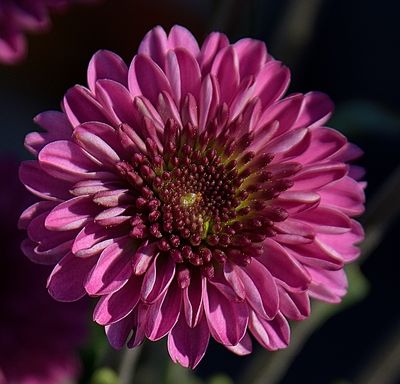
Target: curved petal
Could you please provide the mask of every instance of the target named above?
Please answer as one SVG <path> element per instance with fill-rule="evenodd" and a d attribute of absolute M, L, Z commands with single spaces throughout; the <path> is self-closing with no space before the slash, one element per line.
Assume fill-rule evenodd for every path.
<path fill-rule="evenodd" d="M 190 329 L 185 320 L 185 318 L 182 313 L 179 320 L 168 336 L 168 351 L 173 361 L 180 364 L 185 367 L 194 368 L 196 367 L 203 357 L 206 351 L 208 345 L 210 333 L 204 315 L 200 320 L 196 327 Z"/>
<path fill-rule="evenodd" d="M 225 296 L 213 285 L 209 283 L 207 285 L 207 289 L 203 291 L 203 300 L 206 317 L 211 334 L 215 340 L 224 345 L 237 345 L 244 335 L 247 327 L 249 315 L 247 304 L 243 302 L 234 302 L 230 300 Z"/>
<path fill-rule="evenodd" d="M 84 285 L 86 279 L 96 262 L 95 258 L 79 259 L 71 253 L 69 253 L 62 258 L 60 262 L 56 265 L 48 279 L 47 287 L 51 296 L 57 300 L 66 302 L 80 300 L 86 293 Z"/>

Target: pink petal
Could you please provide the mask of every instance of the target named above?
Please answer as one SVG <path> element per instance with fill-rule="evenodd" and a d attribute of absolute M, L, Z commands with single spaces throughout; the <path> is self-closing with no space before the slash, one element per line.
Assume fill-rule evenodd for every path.
<path fill-rule="evenodd" d="M 323 125 L 330 117 L 334 108 L 333 102 L 331 100 L 328 96 L 322 93 L 318 92 L 308 92 L 304 97 L 303 104 L 298 118 L 295 124 L 295 128 L 303 127 L 307 127 L 311 128 Z"/>
<path fill-rule="evenodd" d="M 34 118 L 35 123 L 41 126 L 47 132 L 33 132 L 28 134 L 25 139 L 25 147 L 32 153 L 36 155 L 44 146 L 53 141 L 59 140 L 70 139 L 72 132 L 72 128 L 67 119 L 64 113 L 57 111 L 47 111 L 42 113 L 41 113 Z"/>
<path fill-rule="evenodd" d="M 168 45 L 170 49 L 184 48 L 189 53 L 195 58 L 197 57 L 200 51 L 197 41 L 190 31 L 183 27 L 178 25 L 174 25 L 171 29 L 168 35 Z"/>
<path fill-rule="evenodd" d="M 92 92 L 96 92 L 95 91 L 96 82 L 101 79 L 108 79 L 113 80 L 127 86 L 127 77 L 128 69 L 125 63 L 119 56 L 114 53 L 110 51 L 104 50 L 100 50 L 94 54 L 92 58 L 89 63 L 87 77 L 88 84 Z"/>
<path fill-rule="evenodd" d="M 138 248 L 133 256 L 132 261 L 133 270 L 136 275 L 141 275 L 145 273 L 154 257 L 158 254 L 158 250 L 157 246 L 155 242 L 151 243 L 146 242 L 146 243 L 142 245 Z"/>
<path fill-rule="evenodd" d="M 48 230 L 59 231 L 64 231 L 81 228 L 90 218 L 98 212 L 99 208 L 93 204 L 90 197 L 86 196 L 79 196 L 66 201 L 55 207 L 48 215 L 45 222 L 45 225 Z"/>
<path fill-rule="evenodd" d="M 180 364 L 185 367 L 194 368 L 196 367 L 203 357 L 206 351 L 208 345 L 210 333 L 204 315 L 195 328 L 190 328 L 187 324 L 183 315 L 183 313 L 180 317 L 178 322 L 168 336 L 168 351 L 173 361 Z"/>
<path fill-rule="evenodd" d="M 128 281 L 132 274 L 132 269 L 130 262 L 132 255 L 135 251 L 135 247 L 132 239 L 126 237 L 118 240 L 103 250 L 98 260 L 96 265 L 92 271 L 85 284 L 85 288 L 89 295 L 102 295 L 112 293 L 122 288 Z M 86 258 L 84 259 L 80 258 L 80 260 L 86 260 Z"/>
<path fill-rule="evenodd" d="M 32 161 L 23 161 L 19 169 L 19 177 L 21 181 L 29 191 L 33 193 L 37 196 L 47 200 L 59 201 L 63 201 L 71 197 L 68 191 L 71 183 L 54 179 L 53 177 L 45 173 L 40 167 L 39 163 L 36 161 L 30 160 Z"/>
<path fill-rule="evenodd" d="M 310 301 L 307 292 L 300 292 L 296 293 L 287 291 L 283 288 L 280 288 L 279 290 L 280 310 L 284 316 L 292 320 L 302 320 L 306 318 L 310 315 Z"/>
<path fill-rule="evenodd" d="M 117 237 L 121 234 L 116 231 L 102 226 L 92 222 L 89 222 L 78 234 L 75 238 L 72 248 L 72 252 L 79 257 L 89 257 L 99 253 L 103 251 L 106 247 L 114 242 Z"/>
<path fill-rule="evenodd" d="M 205 40 L 201 48 L 201 52 L 199 58 L 200 66 L 202 70 L 202 74 L 205 75 L 209 73 L 213 62 L 217 54 L 223 49 L 228 46 L 229 42 L 228 38 L 223 34 L 218 32 L 214 32 L 209 34 Z"/>
<path fill-rule="evenodd" d="M 136 322 L 136 314 L 134 310 L 127 316 L 123 318 L 119 321 L 110 325 L 106 325 L 105 329 L 106 331 L 107 337 L 112 347 L 116 349 L 122 349 L 127 341 L 128 337 L 132 330 L 135 326 Z"/>
<path fill-rule="evenodd" d="M 327 128 L 319 128 L 312 129 L 311 134 L 311 138 L 310 145 L 307 150 L 303 154 L 296 158 L 297 161 L 304 164 L 311 164 L 316 162 L 331 159 L 339 151 L 346 145 L 347 141 L 345 137 L 341 134 L 333 129 Z"/>
<path fill-rule="evenodd" d="M 127 284 L 118 291 L 102 297 L 97 304 L 94 310 L 93 317 L 94 321 L 101 325 L 108 325 L 118 321 L 130 314 L 139 301 L 140 297 L 140 291 L 142 283 L 142 279 L 137 277 L 132 277 L 127 283 Z"/>
<path fill-rule="evenodd" d="M 38 157 L 40 166 L 49 174 L 61 180 L 76 182 L 83 179 L 98 178 L 99 172 L 95 172 L 99 167 L 91 160 L 89 158 L 84 150 L 76 144 L 70 141 L 57 141 L 47 144 L 41 151 Z M 99 176 L 103 176 L 102 172 Z"/>
<path fill-rule="evenodd" d="M 229 104 L 233 96 L 236 92 L 239 85 L 240 80 L 239 69 L 239 63 L 237 55 L 235 51 L 232 47 L 228 47 L 218 53 L 211 69 L 211 73 L 216 76 L 220 87 L 221 93 L 221 102 L 225 102 Z"/>
<path fill-rule="evenodd" d="M 236 345 L 243 337 L 246 331 L 249 316 L 247 304 L 243 302 L 234 302 L 230 300 L 225 296 L 216 288 L 208 282 L 207 289 L 203 291 L 203 300 L 206 318 L 211 334 L 216 341 L 225 345 Z"/>
<path fill-rule="evenodd" d="M 321 197 L 321 204 L 331 206 L 340 210 L 344 213 L 352 216 L 361 214 L 364 210 L 364 205 L 365 199 L 363 189 L 359 183 L 350 177 L 345 177 L 337 181 L 326 186 L 318 192 Z"/>
<path fill-rule="evenodd" d="M 199 274 L 193 273 L 192 272 L 189 285 L 183 289 L 183 299 L 184 311 L 187 324 L 192 328 L 197 325 L 200 319 L 202 312 L 203 305 L 202 304 L 202 294 L 205 287 L 206 281 L 204 277 Z"/>
<path fill-rule="evenodd" d="M 98 135 L 87 130 L 82 126 L 78 126 L 74 131 L 73 137 L 76 142 L 84 149 L 105 166 L 113 169 L 116 163 L 120 161 L 120 158 L 113 148 L 108 145 L 105 141 L 101 139 Z"/>
<path fill-rule="evenodd" d="M 337 235 L 345 233 L 349 231 L 351 227 L 351 222 L 347 215 L 343 214 L 339 210 L 326 207 L 321 205 L 313 210 L 302 212 L 294 216 L 295 220 L 300 220 L 308 224 L 311 224 L 315 231 L 322 233 L 331 234 Z"/>
<path fill-rule="evenodd" d="M 248 76 L 254 75 L 258 73 L 262 66 L 267 60 L 267 50 L 264 42 L 248 38 L 244 38 L 236 42 L 233 47 L 237 55 L 239 60 L 239 64 L 240 78 L 243 79 Z"/>
<path fill-rule="evenodd" d="M 318 234 L 318 241 L 322 244 L 325 249 L 330 249 L 334 252 L 338 254 L 343 258 L 346 263 L 354 261 L 360 254 L 360 249 L 355 245 L 359 243 L 363 240 L 364 236 L 364 232 L 362 227 L 356 220 L 351 220 L 350 226 L 352 227 L 349 232 L 343 233 L 339 235 L 326 233 Z"/>
<path fill-rule="evenodd" d="M 312 277 L 312 283 L 310 287 L 309 294 L 311 297 L 330 303 L 339 303 L 342 297 L 346 294 L 348 285 L 346 275 L 343 269 L 335 271 L 328 271 L 320 269 L 308 268 L 309 273 Z"/>
<path fill-rule="evenodd" d="M 290 335 L 290 329 L 287 321 L 283 315 L 279 312 L 276 317 L 272 320 L 266 320 L 261 318 L 257 316 L 255 312 L 251 312 L 250 317 L 249 328 L 252 334 L 263 347 L 269 350 L 273 351 L 287 347 L 289 343 Z"/>
<path fill-rule="evenodd" d="M 162 68 L 164 68 L 165 61 L 165 57 L 168 49 L 168 41 L 167 36 L 164 30 L 161 26 L 157 26 L 148 32 L 144 37 L 138 49 L 138 54 L 144 54 L 150 57 Z"/>
<path fill-rule="evenodd" d="M 75 301 L 83 297 L 86 293 L 84 286 L 85 281 L 96 261 L 94 258 L 82 259 L 75 257 L 72 253 L 68 253 L 54 268 L 48 280 L 47 287 L 51 296 L 59 301 Z"/>
<path fill-rule="evenodd" d="M 57 202 L 49 201 L 41 201 L 34 204 L 33 204 L 24 210 L 21 215 L 18 222 L 18 229 L 27 229 L 28 226 L 33 219 L 38 216 L 45 212 L 48 212 L 57 205 Z"/>
<path fill-rule="evenodd" d="M 167 254 L 162 254 L 155 257 L 151 265 L 144 276 L 142 288 L 140 293 L 142 301 L 150 304 L 153 303 L 160 298 L 160 297 L 168 288 L 175 275 L 175 263 Z"/>
<path fill-rule="evenodd" d="M 322 164 L 315 164 L 304 167 L 301 171 L 294 176 L 293 179 L 295 183 L 291 190 L 317 190 L 324 186 L 333 182 L 340 179 L 346 175 L 347 171 L 347 165 L 342 163 L 326 163 Z"/>
<path fill-rule="evenodd" d="M 64 97 L 63 104 L 66 114 L 73 127 L 88 121 L 96 121 L 108 123 L 109 119 L 106 112 L 100 103 L 97 101 L 89 90 L 82 86 L 76 85 L 68 90 Z"/>
<path fill-rule="evenodd" d="M 310 282 L 310 278 L 306 271 L 285 249 L 285 248 L 272 239 L 266 239 L 263 244 L 265 253 L 259 258 L 260 262 L 264 265 L 273 276 L 281 281 L 287 289 L 297 291 L 306 290 Z"/>
<path fill-rule="evenodd" d="M 246 300 L 253 309 L 262 317 L 270 319 L 274 317 L 277 313 L 279 304 L 277 287 L 274 279 L 271 274 L 265 266 L 257 260 L 253 258 L 250 264 L 246 267 L 236 267 L 236 270 L 242 281 L 246 292 Z"/>
<path fill-rule="evenodd" d="M 254 95 L 259 97 L 264 108 L 270 105 L 274 102 L 280 99 L 280 98 L 286 91 L 289 85 L 290 79 L 290 72 L 287 67 L 283 66 L 280 62 L 274 60 L 269 62 L 260 70 L 255 79 L 255 84 Z"/>
<path fill-rule="evenodd" d="M 152 341 L 158 340 L 165 336 L 174 326 L 178 319 L 180 313 L 182 297 L 182 291 L 175 281 L 173 281 L 168 289 L 158 300 L 158 301 L 150 306 L 147 313 L 146 336 Z"/>
<path fill-rule="evenodd" d="M 132 108 L 133 102 L 133 97 L 125 86 L 115 81 L 107 79 L 97 81 L 96 86 L 96 96 L 105 108 L 112 119 L 113 125 L 117 126 L 122 123 L 132 126 L 136 126 L 139 122 L 134 109 Z"/>
<path fill-rule="evenodd" d="M 232 352 L 240 356 L 249 355 L 252 351 L 252 342 L 250 337 L 248 333 L 246 332 L 243 338 L 237 345 L 233 346 L 231 346 L 225 345 L 226 348 Z"/>
<path fill-rule="evenodd" d="M 163 90 L 170 94 L 171 89 L 167 78 L 159 66 L 147 56 L 142 54 L 137 54 L 133 60 L 129 70 L 129 89 L 133 97 L 134 96 L 143 95 L 155 105 L 157 102 L 158 96 Z"/>

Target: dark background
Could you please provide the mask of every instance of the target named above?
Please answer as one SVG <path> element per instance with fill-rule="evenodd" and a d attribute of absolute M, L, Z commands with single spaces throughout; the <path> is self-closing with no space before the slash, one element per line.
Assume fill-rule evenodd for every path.
<path fill-rule="evenodd" d="M 371 369 L 380 376 L 376 383 L 400 383 L 399 368 L 393 372 L 393 360 L 400 365 L 399 252 L 398 240 L 400 219 L 397 214 L 400 196 L 392 192 L 392 198 L 380 201 L 378 197 L 383 185 L 390 180 L 399 188 L 393 173 L 399 163 L 400 135 L 400 79 L 399 30 L 400 2 L 392 0 L 295 0 L 167 1 L 103 0 L 99 5 L 75 7 L 64 15 L 52 15 L 53 25 L 50 33 L 29 36 L 29 56 L 22 64 L 12 67 L 0 66 L 0 124 L 2 132 L 0 152 L 10 154 L 20 159 L 28 157 L 22 146 L 25 134 L 36 129 L 31 118 L 41 111 L 59 108 L 59 103 L 67 89 L 76 83 L 85 84 L 87 65 L 93 53 L 100 48 L 111 49 L 129 62 L 135 53 L 141 39 L 148 30 L 158 24 L 167 29 L 176 23 L 187 26 L 201 42 L 211 29 L 226 32 L 232 41 L 248 36 L 266 41 L 270 53 L 293 69 L 291 91 L 305 92 L 318 89 L 329 94 L 336 104 L 336 112 L 330 125 L 343 132 L 366 151 L 361 163 L 367 170 L 367 209 L 379 208 L 361 219 L 366 223 L 369 236 L 377 228 L 382 230 L 382 236 L 361 264 L 362 271 L 369 283 L 369 293 L 365 298 L 332 317 L 316 332 L 312 335 L 291 366 L 282 383 L 330 383 L 361 382 Z M 226 371 L 236 380 L 252 357 L 238 358 L 213 343 L 196 372 L 199 376 L 206 377 L 216 372 Z"/>

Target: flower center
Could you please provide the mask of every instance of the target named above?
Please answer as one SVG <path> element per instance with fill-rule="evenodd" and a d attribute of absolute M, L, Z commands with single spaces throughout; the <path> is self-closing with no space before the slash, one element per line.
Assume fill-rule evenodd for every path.
<path fill-rule="evenodd" d="M 120 162 L 117 166 L 120 173 L 130 184 L 136 197 L 134 211 L 130 223 L 132 227 L 130 234 L 133 238 L 146 239 L 157 244 L 160 251 L 168 253 L 177 264 L 199 267 L 209 277 L 213 275 L 215 266 L 228 260 L 240 265 L 247 265 L 251 259 L 262 253 L 262 242 L 267 237 L 275 235 L 274 222 L 283 221 L 288 216 L 286 211 L 269 203 L 283 191 L 291 187 L 292 183 L 287 177 L 298 171 L 298 167 L 289 165 L 278 172 L 270 167 L 272 156 L 268 154 L 257 155 L 246 149 L 252 139 L 247 135 L 238 139 L 234 145 L 224 147 L 215 142 L 203 139 L 196 132 L 188 138 L 187 132 L 170 131 L 166 126 L 166 138 L 162 154 L 153 140 L 147 138 L 146 145 L 147 155 L 135 153 L 131 162 Z"/>

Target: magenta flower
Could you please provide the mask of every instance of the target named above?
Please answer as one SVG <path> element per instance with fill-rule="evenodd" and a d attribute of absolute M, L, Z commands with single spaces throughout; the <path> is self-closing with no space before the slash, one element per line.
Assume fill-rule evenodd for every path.
<path fill-rule="evenodd" d="M 71 4 L 94 1 L 92 0 L 0 0 L 0 63 L 11 64 L 15 64 L 24 58 L 26 54 L 26 45 L 25 32 L 41 32 L 47 30 L 50 26 L 49 11 L 55 11 L 62 10 Z"/>
<path fill-rule="evenodd" d="M 46 131 L 27 135 L 26 146 L 39 160 L 25 162 L 20 168 L 20 178 L 27 188 L 42 199 L 21 215 L 24 221 L 31 221 L 23 248 L 32 260 L 56 265 L 48 281 L 49 294 L 61 301 L 76 300 L 87 294 L 100 297 L 94 312 L 94 321 L 104 325 L 111 345 L 135 347 L 145 339 L 155 340 L 168 336 L 168 349 L 173 361 L 194 368 L 204 356 L 210 337 L 238 354 L 251 353 L 251 334 L 265 349 L 274 350 L 288 346 L 290 332 L 287 319 L 302 320 L 310 314 L 309 297 L 338 303 L 347 290 L 343 265 L 357 258 L 359 251 L 355 245 L 364 237 L 361 226 L 350 218 L 363 212 L 363 185 L 354 179 L 361 171 L 346 163 L 360 155 L 360 151 L 335 130 L 324 126 L 332 111 L 332 102 L 322 93 L 294 94 L 283 98 L 289 83 L 289 70 L 270 56 L 262 42 L 245 38 L 231 45 L 222 33 L 211 33 L 200 48 L 191 33 L 177 25 L 167 35 L 161 27 L 156 27 L 145 36 L 129 68 L 116 54 L 106 51 L 96 53 L 88 66 L 88 88 L 76 86 L 68 90 L 62 104 L 63 112 L 45 112 L 35 119 Z"/>
<path fill-rule="evenodd" d="M 24 257 L 19 248 L 23 234 L 16 229 L 18 215 L 31 199 L 19 182 L 17 176 L 17 163 L 6 159 L 0 159 L 0 178 L 6 182 L 2 184 L 0 204 L 0 227 L 2 251 L 0 257 L 0 298 L 2 305 L 0 315 L 0 384 L 61 384 L 78 376 L 80 366 L 76 351 L 83 341 L 86 333 L 87 315 L 87 302 L 63 304 L 55 301 L 48 295 L 44 286 L 50 268 L 32 264 Z"/>

